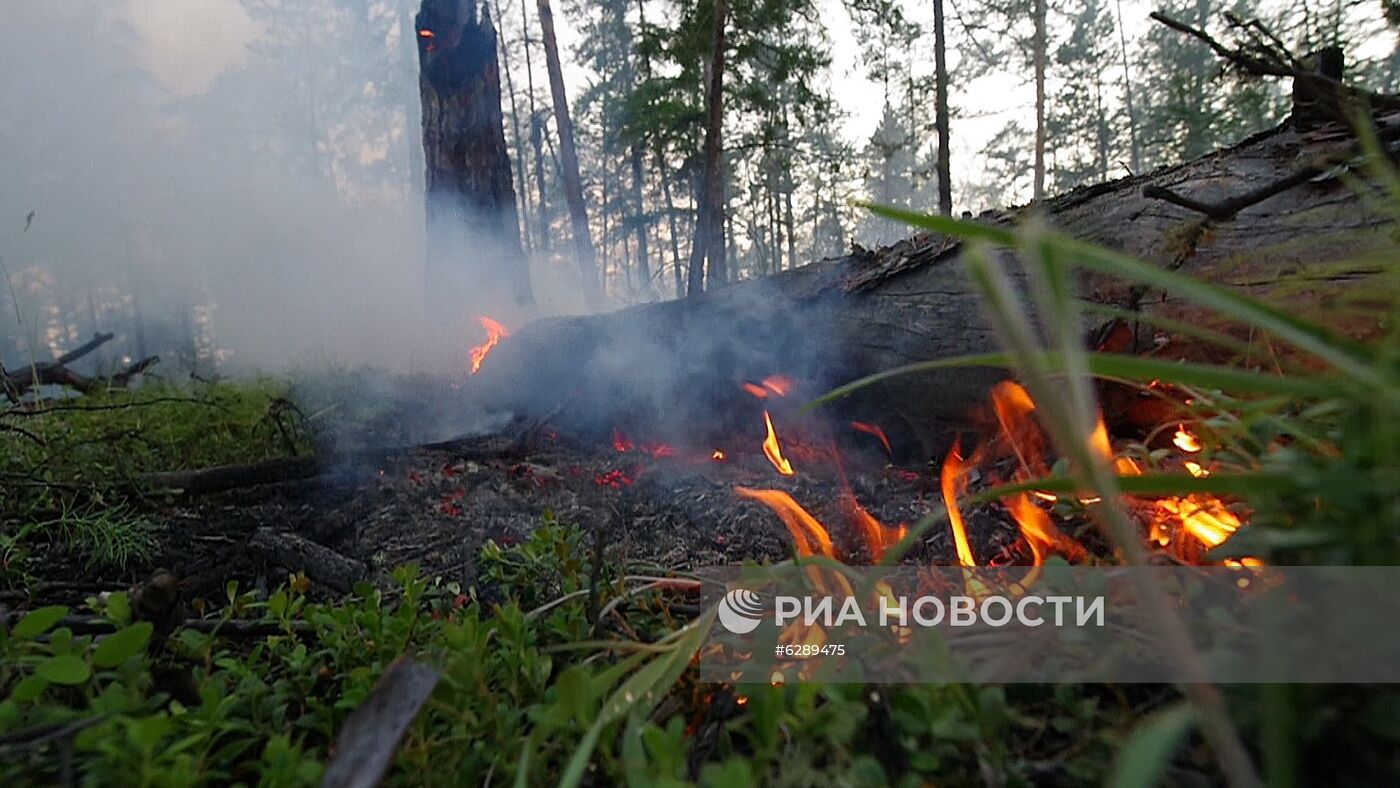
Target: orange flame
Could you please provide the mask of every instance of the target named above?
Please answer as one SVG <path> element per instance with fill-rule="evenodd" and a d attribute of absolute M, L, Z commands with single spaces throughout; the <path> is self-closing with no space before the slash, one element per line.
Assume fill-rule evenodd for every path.
<path fill-rule="evenodd" d="M 743 390 L 752 396 L 760 399 L 764 399 L 768 397 L 768 391 L 761 386 L 748 382 L 742 383 Z"/>
<path fill-rule="evenodd" d="M 508 337 L 509 333 L 505 327 L 491 317 L 481 316 L 477 319 L 487 333 L 487 338 L 485 342 L 475 347 L 471 348 L 470 353 L 471 366 L 470 373 L 475 375 L 479 370 L 485 358 L 495 348 L 502 338 Z"/>
<path fill-rule="evenodd" d="M 967 489 L 966 474 L 973 462 L 964 460 L 960 452 L 960 441 L 956 441 L 945 459 L 940 474 L 941 490 L 954 539 L 957 556 L 960 564 L 967 567 L 975 567 L 976 563 L 970 544 L 962 517 L 957 504 L 957 496 Z"/>
<path fill-rule="evenodd" d="M 1188 453 L 1196 453 L 1201 451 L 1203 447 L 1198 438 L 1192 433 L 1187 430 L 1184 425 L 1179 425 L 1175 433 L 1173 439 L 1173 443 L 1181 450 Z"/>
<path fill-rule="evenodd" d="M 883 446 L 887 455 L 892 455 L 892 450 L 890 442 L 883 431 L 878 425 L 858 421 L 854 421 L 849 424 L 855 430 L 869 434 L 877 438 Z"/>
<path fill-rule="evenodd" d="M 848 488 L 838 499 L 838 505 L 847 519 L 855 524 L 862 532 L 874 562 L 879 563 L 887 550 L 893 547 L 907 535 L 907 525 L 903 524 L 893 528 L 887 527 L 860 505 L 852 492 Z"/>
<path fill-rule="evenodd" d="M 834 556 L 833 544 L 826 528 L 803 508 L 786 492 L 779 490 L 763 490 L 737 486 L 734 491 L 741 497 L 760 502 L 769 508 L 782 520 L 792 537 L 799 555 L 808 556 L 819 554 L 829 558 Z"/>
<path fill-rule="evenodd" d="M 722 450 L 716 449 L 711 453 L 711 459 L 715 461 L 721 461 L 725 460 L 726 455 Z"/>
<path fill-rule="evenodd" d="M 788 395 L 794 386 L 793 380 L 789 377 L 781 375 L 774 375 L 766 378 L 762 381 L 763 387 L 778 396 L 784 397 Z"/>
<path fill-rule="evenodd" d="M 794 475 L 791 464 L 783 456 L 769 413 L 765 410 L 763 414 L 767 433 L 762 445 L 764 453 L 781 475 Z"/>

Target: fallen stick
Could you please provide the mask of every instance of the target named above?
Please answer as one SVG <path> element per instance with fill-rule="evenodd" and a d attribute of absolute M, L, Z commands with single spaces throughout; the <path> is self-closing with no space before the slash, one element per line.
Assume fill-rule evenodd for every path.
<path fill-rule="evenodd" d="M 264 527 L 256 530 L 248 544 L 249 550 L 268 561 L 290 570 L 303 572 L 306 576 L 338 592 L 347 593 L 351 591 L 355 583 L 365 578 L 369 572 L 365 564 L 298 535 Z"/>
<path fill-rule="evenodd" d="M 336 740 L 333 757 L 323 777 L 322 788 L 372 788 L 380 783 L 390 764 L 403 736 L 429 698 L 441 677 L 438 671 L 431 666 L 401 657 L 389 667 L 365 702 L 351 714 Z"/>
<path fill-rule="evenodd" d="M 188 471 L 158 472 L 143 474 L 137 478 L 138 484 L 147 488 L 166 491 L 178 491 L 188 494 L 202 494 L 286 481 L 302 480 L 316 476 L 322 471 L 322 463 L 315 456 L 269 460 L 245 464 L 219 466 Z"/>

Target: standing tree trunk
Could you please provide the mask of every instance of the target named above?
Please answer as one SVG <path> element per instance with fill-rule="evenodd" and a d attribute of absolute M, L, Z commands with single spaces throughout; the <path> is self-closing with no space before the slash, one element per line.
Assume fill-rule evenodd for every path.
<path fill-rule="evenodd" d="M 725 282 L 727 277 L 724 223 L 721 132 L 723 120 L 723 78 L 726 41 L 725 30 L 728 7 L 727 0 L 713 0 L 713 46 L 707 86 L 707 123 L 704 141 L 704 167 L 701 201 L 697 215 L 697 223 L 690 261 L 688 292 L 689 297 L 697 297 L 707 285 L 712 288 Z"/>
<path fill-rule="evenodd" d="M 937 146 L 937 165 L 939 211 L 944 215 L 951 215 L 952 209 L 950 163 L 950 127 L 948 93 L 949 77 L 946 64 L 946 45 L 943 0 L 933 0 L 935 41 L 934 45 L 936 90 L 935 101 Z"/>
<path fill-rule="evenodd" d="M 515 160 L 516 180 L 520 185 L 519 213 L 520 217 L 520 232 L 527 258 L 531 250 L 528 191 L 526 184 L 524 139 L 521 133 L 515 90 L 510 65 L 510 60 L 503 31 L 497 29 L 497 40 L 500 52 L 503 53 L 502 69 L 505 79 L 505 85 L 511 109 L 512 136 L 515 146 Z M 501 15 L 499 1 L 494 5 L 496 17 Z"/>
<path fill-rule="evenodd" d="M 674 286 L 674 297 L 679 298 L 685 294 L 685 283 L 683 278 L 679 245 L 679 233 L 676 217 L 676 209 L 673 196 L 668 168 L 663 154 L 658 146 L 655 156 L 661 177 L 662 187 L 668 223 L 668 234 L 672 255 Z"/>
<path fill-rule="evenodd" d="M 1121 0 L 1116 0 L 1117 24 L 1123 68 L 1123 81 L 1125 96 L 1125 106 L 1129 129 L 1131 157 L 1132 174 L 1141 174 L 1141 159 L 1137 119 L 1134 109 L 1132 87 L 1127 46 L 1122 13 Z"/>
<path fill-rule="evenodd" d="M 649 255 L 649 242 L 645 217 L 644 193 L 643 154 L 641 142 L 634 142 L 631 147 L 631 169 L 633 193 L 637 213 L 633 220 L 638 250 L 638 275 L 641 281 L 641 293 L 648 298 L 655 298 L 655 289 L 653 285 Z"/>
<path fill-rule="evenodd" d="M 530 137 L 534 158 L 534 175 L 538 201 L 536 218 L 538 222 L 541 250 L 548 255 L 551 245 L 549 226 L 549 208 L 546 195 L 542 138 L 544 133 L 542 121 L 536 107 L 527 7 L 523 0 L 520 4 L 522 21 L 522 43 L 525 55 L 529 114 Z M 526 185 L 522 182 L 521 189 L 528 191 Z"/>
<path fill-rule="evenodd" d="M 1043 198 L 1045 181 L 1045 89 L 1047 36 L 1046 31 L 1046 0 L 1035 0 L 1034 9 L 1034 21 L 1035 27 L 1033 47 L 1035 90 L 1035 112 L 1036 116 L 1034 162 L 1033 200 L 1039 201 Z"/>
<path fill-rule="evenodd" d="M 528 268 L 521 246 L 515 193 L 511 173 L 511 164 L 504 133 L 496 35 L 487 9 L 478 17 L 474 0 L 424 0 L 416 20 L 419 56 L 425 162 L 429 268 L 428 287 L 443 308 L 461 308 L 450 300 L 463 289 L 490 301 L 496 288 L 512 291 L 519 303 L 533 303 Z"/>
<path fill-rule="evenodd" d="M 537 0 L 558 135 L 561 166 L 566 198 L 569 208 L 576 259 L 584 295 L 589 307 L 596 310 L 602 307 L 602 298 L 596 260 L 582 191 L 572 123 L 569 112 L 554 27 L 550 0 Z"/>

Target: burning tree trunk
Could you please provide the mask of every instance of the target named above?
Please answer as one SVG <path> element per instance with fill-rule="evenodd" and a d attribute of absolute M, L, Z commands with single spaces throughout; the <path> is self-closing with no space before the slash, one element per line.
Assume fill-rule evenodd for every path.
<path fill-rule="evenodd" d="M 673 422 L 693 436 L 695 424 L 717 423 L 737 381 L 783 372 L 804 382 L 804 394 L 902 364 L 1000 349 L 960 263 L 958 241 L 940 236 L 922 236 L 873 252 L 863 250 L 683 301 L 645 305 L 610 315 L 541 321 L 519 331 L 487 362 L 480 377 L 483 398 L 519 411 L 546 411 L 563 406 L 559 419 L 600 426 L 642 422 L 655 429 Z M 1286 125 L 1199 160 L 1048 199 L 1037 206 L 1059 231 L 1274 302 L 1351 336 L 1373 335 L 1381 328 L 1376 318 L 1332 307 L 1340 296 L 1381 288 L 1382 266 L 1338 263 L 1393 244 L 1391 219 L 1353 193 L 1336 174 L 1299 179 L 1298 172 L 1317 172 L 1318 160 L 1356 150 L 1349 131 L 1336 125 L 1304 132 Z M 997 370 L 964 370 L 900 377 L 867 390 L 844 406 L 878 412 L 890 435 L 913 434 L 928 451 L 941 451 L 948 420 L 961 419 L 1003 373 Z M 1248 332 L 1174 296 L 1102 277 L 1086 277 L 1080 290 L 1087 301 L 1223 331 L 1249 343 Z M 1121 350 L 1209 360 L 1216 347 L 1141 325 L 1132 327 Z M 1226 216 L 1208 216 L 1182 203 L 1208 208 L 1242 195 L 1255 195 Z M 1381 136 L 1393 146 L 1400 137 L 1400 112 L 1379 119 Z M 1022 210 L 983 215 L 984 222 L 1009 225 L 1022 217 Z M 1270 350 L 1244 364 L 1270 364 Z M 899 416 L 908 430 L 890 427 Z"/>
<path fill-rule="evenodd" d="M 504 286 L 522 303 L 532 303 L 528 266 L 521 248 L 516 198 L 504 132 L 496 34 L 486 7 L 478 18 L 475 0 L 424 0 L 415 21 L 418 40 L 425 159 L 430 291 L 456 294 L 461 286 L 473 291 Z"/>

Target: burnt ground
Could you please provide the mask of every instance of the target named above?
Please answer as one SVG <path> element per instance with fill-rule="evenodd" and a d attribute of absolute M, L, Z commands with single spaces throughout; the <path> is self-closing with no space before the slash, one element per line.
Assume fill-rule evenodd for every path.
<path fill-rule="evenodd" d="M 40 578 L 56 581 L 44 595 L 46 603 L 104 587 L 121 588 L 161 567 L 181 576 L 186 597 L 222 601 L 226 583 L 272 588 L 301 568 L 316 583 L 314 567 L 290 566 L 249 544 L 259 528 L 299 536 L 365 565 L 366 578 L 383 582 L 393 567 L 416 561 L 425 575 L 468 584 L 475 579 L 477 558 L 488 539 L 507 546 L 527 539 L 549 517 L 578 526 L 604 546 L 609 562 L 656 571 L 752 561 L 780 561 L 793 556 L 793 542 L 781 520 L 764 505 L 738 497 L 735 486 L 784 490 L 830 529 L 837 556 L 852 564 L 871 563 L 862 540 L 837 507 L 843 469 L 860 504 L 886 525 L 909 524 L 943 512 L 935 468 L 895 466 L 856 437 L 842 452 L 842 469 L 825 453 L 794 443 L 786 448 L 798 474 L 782 477 L 760 451 L 730 447 L 719 462 L 706 450 L 665 449 L 653 446 L 615 448 L 614 441 L 570 437 L 548 428 L 526 436 L 499 434 L 444 443 L 341 460 L 317 477 L 197 497 L 176 496 L 148 504 L 159 526 L 157 555 L 119 574 L 97 573 L 55 559 Z M 1000 507 L 988 506 L 965 513 L 977 555 L 994 564 L 1021 561 L 1017 529 Z M 947 521 L 940 521 L 909 550 L 908 561 L 956 563 Z"/>

